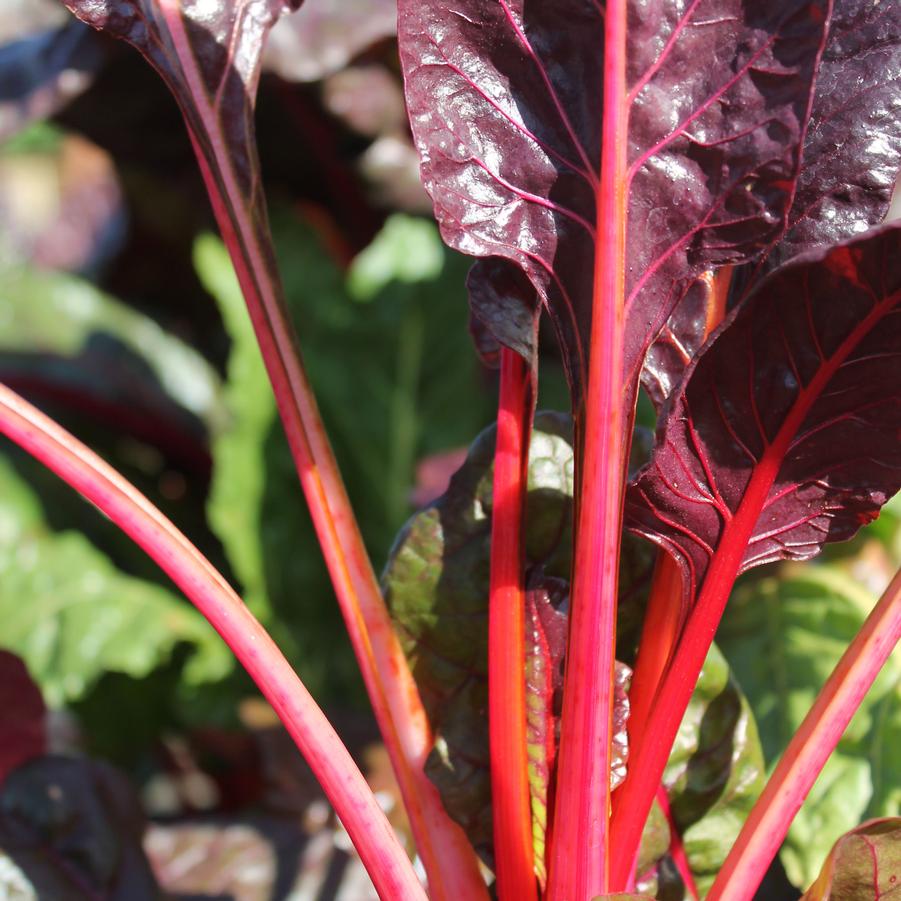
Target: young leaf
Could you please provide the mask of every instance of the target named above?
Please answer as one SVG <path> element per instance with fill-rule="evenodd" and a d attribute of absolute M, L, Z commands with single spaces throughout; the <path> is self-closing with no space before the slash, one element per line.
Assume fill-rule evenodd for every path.
<path fill-rule="evenodd" d="M 804 895 L 802 901 L 871 901 L 896 895 L 901 881 L 901 818 L 870 820 L 841 837 L 835 844 L 816 882 Z"/>
<path fill-rule="evenodd" d="M 820 877 L 807 891 L 801 901 L 873 901 L 896 894 L 901 883 L 901 819 L 872 820 L 852 830 L 837 841 L 823 867 Z"/>
<path fill-rule="evenodd" d="M 576 403 L 584 387 L 591 313 L 596 204 L 598 200 L 603 53 L 603 9 L 601 3 L 568 2 L 528 5 L 519 0 L 497 3 L 400 0 L 399 39 L 412 127 L 422 162 L 422 173 L 446 241 L 469 255 L 507 257 L 526 273 L 552 316 L 563 346 Z M 633 382 L 647 349 L 692 278 L 714 264 L 741 262 L 780 234 L 793 193 L 816 65 L 829 16 L 826 0 L 751 7 L 734 0 L 723 5 L 696 0 L 682 9 L 661 3 L 635 4 L 630 17 L 629 221 L 626 278 L 626 377 Z"/>
<path fill-rule="evenodd" d="M 464 825 L 470 841 L 485 858 L 491 859 L 492 833 L 487 727 L 488 598 L 494 446 L 493 426 L 476 439 L 462 468 L 453 477 L 447 493 L 411 519 L 398 538 L 383 577 L 386 595 L 437 739 L 427 767 L 452 815 Z M 532 437 L 528 480 L 526 557 L 533 566 L 540 561 L 550 576 L 568 575 L 571 546 L 573 463 L 570 420 L 558 414 L 538 413 Z M 554 621 L 550 610 L 546 609 L 547 627 Z"/>

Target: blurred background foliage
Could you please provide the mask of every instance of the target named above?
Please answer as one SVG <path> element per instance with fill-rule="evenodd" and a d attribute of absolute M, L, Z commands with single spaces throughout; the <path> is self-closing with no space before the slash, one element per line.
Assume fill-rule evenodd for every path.
<path fill-rule="evenodd" d="M 186 533 L 243 594 L 355 748 L 374 736 L 361 685 L 277 417 L 263 366 L 175 104 L 139 55 L 73 22 L 55 0 L 0 0 L 0 379 L 44 409 L 123 472 Z M 441 494 L 470 442 L 494 417 L 496 376 L 481 366 L 469 338 L 465 276 L 469 262 L 444 247 L 431 220 L 404 114 L 391 0 L 312 0 L 272 32 L 258 99 L 259 142 L 280 265 L 309 373 L 373 562 L 380 569 L 399 528 L 418 506 Z M 3 441 L 0 450 L 0 646 L 21 655 L 57 717 L 50 746 L 100 754 L 128 768 L 153 814 L 228 808 L 311 796 L 305 781 L 286 776 L 289 753 L 265 732 L 273 722 L 217 637 L 140 551 L 57 479 Z M 780 566 L 741 581 L 717 640 L 756 715 L 767 765 L 771 765 L 901 559 L 901 508 L 896 501 L 852 543 L 831 549 L 812 567 Z M 901 813 L 901 659 L 896 655 L 866 701 L 797 820 L 782 853 L 789 879 L 800 886 L 813 879 L 835 836 L 867 817 Z M 567 409 L 566 389 L 552 337 L 544 332 L 540 407 Z M 159 772 L 207 773 L 173 797 L 160 789 Z M 156 835 L 159 873 L 175 844 L 203 839 Z M 239 730 L 257 735 L 249 763 Z M 241 840 L 235 846 L 258 863 L 260 852 Z M 643 404 L 640 419 L 653 426 L 650 404 Z"/>

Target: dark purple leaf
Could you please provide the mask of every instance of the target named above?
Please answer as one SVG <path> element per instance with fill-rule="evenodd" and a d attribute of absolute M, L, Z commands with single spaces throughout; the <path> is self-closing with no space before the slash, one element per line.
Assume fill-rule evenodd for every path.
<path fill-rule="evenodd" d="M 804 895 L 802 901 L 874 901 L 896 897 L 901 891 L 901 818 L 885 818 L 867 822 L 843 836 L 836 842 L 819 877 Z"/>
<path fill-rule="evenodd" d="M 11 652 L 0 650 L 0 786 L 10 771 L 27 760 L 44 753 L 46 744 L 45 723 L 46 710 L 40 690 L 30 676 L 23 661 Z"/>
<path fill-rule="evenodd" d="M 775 272 L 730 317 L 689 369 L 679 391 L 670 398 L 652 461 L 629 491 L 626 511 L 632 528 L 671 551 L 684 569 L 687 598 L 695 598 L 713 560 L 732 560 L 740 571 L 777 559 L 804 559 L 815 555 L 825 542 L 847 539 L 872 518 L 901 485 L 901 353 L 901 227 L 888 227 L 827 251 L 816 251 Z"/>
<path fill-rule="evenodd" d="M 873 3 L 866 0 L 839 0 L 835 4 L 826 45 L 818 70 L 814 100 L 804 145 L 801 169 L 785 232 L 762 261 L 737 274 L 738 294 L 745 295 L 762 276 L 797 254 L 839 242 L 884 221 L 901 162 L 901 4 Z M 674 311 L 659 339 L 649 352 L 643 375 L 644 385 L 658 407 L 679 380 L 687 364 L 703 342 L 705 333 L 699 294 L 703 286 L 696 284 Z"/>
<path fill-rule="evenodd" d="M 785 236 L 770 254 L 767 263 L 769 269 L 800 253 L 839 242 L 884 221 L 901 164 L 901 4 L 868 0 L 836 0 L 827 44 L 818 73 L 816 93 L 804 149 L 803 165 Z"/>
<path fill-rule="evenodd" d="M 506 257 L 522 267 L 555 320 L 577 404 L 584 380 L 591 302 L 602 109 L 603 9 L 597 0 L 526 4 L 521 0 L 488 4 L 473 0 L 400 0 L 399 38 L 413 132 L 421 157 L 424 182 L 432 197 L 445 240 L 468 255 Z M 696 0 L 683 8 L 658 0 L 632 6 L 629 79 L 634 88 L 629 135 L 629 222 L 626 265 L 627 325 L 625 376 L 632 385 L 648 347 L 692 278 L 714 265 L 745 261 L 781 233 L 794 188 L 816 63 L 827 25 L 827 0 L 756 4 Z"/>
<path fill-rule="evenodd" d="M 0 795 L 0 850 L 10 857 L 37 891 L 37 897 L 68 899 L 75 901 L 157 901 L 162 897 L 141 846 L 145 825 L 143 813 L 127 778 L 107 764 L 84 759 L 46 756 L 34 759 L 10 774 Z"/>
<path fill-rule="evenodd" d="M 480 260 L 473 265 L 467 280 L 470 303 L 470 328 L 477 351 L 485 365 L 498 368 L 501 344 L 515 351 L 535 367 L 537 363 L 539 306 L 535 291 L 521 269 L 507 260 L 497 257 Z"/>

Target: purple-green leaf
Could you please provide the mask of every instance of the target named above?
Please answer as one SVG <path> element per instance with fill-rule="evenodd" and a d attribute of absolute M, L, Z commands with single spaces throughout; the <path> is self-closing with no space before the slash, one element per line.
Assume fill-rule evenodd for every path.
<path fill-rule="evenodd" d="M 400 0 L 399 41 L 411 121 L 424 175 L 445 240 L 467 254 L 511 259 L 526 273 L 552 316 L 563 348 L 577 408 L 585 380 L 590 322 L 602 112 L 603 8 L 599 0 L 574 0 L 530 5 L 518 0 L 487 4 L 474 0 Z M 626 381 L 634 384 L 646 350 L 693 278 L 712 265 L 745 261 L 780 235 L 793 194 L 816 66 L 828 21 L 828 0 L 756 4 L 696 0 L 680 8 L 662 1 L 636 3 L 630 13 L 629 221 L 626 262 Z"/>
<path fill-rule="evenodd" d="M 887 818 L 869 821 L 841 837 L 834 846 L 817 880 L 804 895 L 802 901 L 873 901 L 901 896 L 901 818 Z"/>
<path fill-rule="evenodd" d="M 847 539 L 878 514 L 880 507 L 901 487 L 901 353 L 901 227 L 888 227 L 834 248 L 805 255 L 774 273 L 726 321 L 692 366 L 665 411 L 654 457 L 628 493 L 627 516 L 632 528 L 671 551 L 684 570 L 687 599 L 695 598 L 713 562 L 742 570 L 777 559 L 805 559 L 816 554 L 825 542 Z"/>

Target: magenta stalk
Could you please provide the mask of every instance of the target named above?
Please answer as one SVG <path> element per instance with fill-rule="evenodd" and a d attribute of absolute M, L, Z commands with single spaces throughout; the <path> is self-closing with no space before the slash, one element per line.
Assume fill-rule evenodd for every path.
<path fill-rule="evenodd" d="M 79 441 L 5 386 L 0 384 L 0 431 L 45 465 L 110 518 L 159 565 L 221 635 L 278 714 L 319 781 L 352 840 L 382 899 L 423 901 L 427 898 L 405 853 L 358 768 L 326 718 L 268 634 L 218 572 L 173 524 L 130 484 Z"/>

